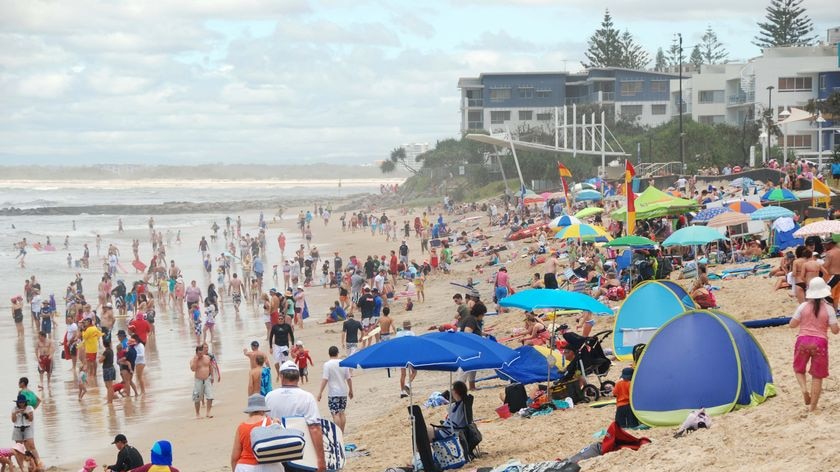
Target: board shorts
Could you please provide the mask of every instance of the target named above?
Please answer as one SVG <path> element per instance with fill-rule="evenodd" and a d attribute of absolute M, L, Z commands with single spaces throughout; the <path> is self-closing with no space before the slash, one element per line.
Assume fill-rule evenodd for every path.
<path fill-rule="evenodd" d="M 381 334 L 380 337 L 380 341 L 386 341 L 391 340 L 393 335 L 391 334 Z"/>
<path fill-rule="evenodd" d="M 506 287 L 502 286 L 497 286 L 495 289 L 495 298 L 497 303 L 502 299 L 506 297 L 508 293 L 508 289 Z"/>
<path fill-rule="evenodd" d="M 213 391 L 212 384 L 209 378 L 204 380 L 194 379 L 194 386 L 193 390 L 192 395 L 193 402 L 198 402 L 202 399 L 209 400 L 213 400 Z"/>
<path fill-rule="evenodd" d="M 48 373 L 52 373 L 53 367 L 53 362 L 51 358 L 47 356 L 40 356 L 38 360 L 38 370 L 39 374 Z"/>
<path fill-rule="evenodd" d="M 347 355 L 351 355 L 358 351 L 358 343 L 346 343 Z"/>
<path fill-rule="evenodd" d="M 301 378 L 302 377 L 308 376 L 308 368 L 304 367 L 305 368 L 299 368 Z"/>
<path fill-rule="evenodd" d="M 168 288 L 169 292 L 174 292 L 176 283 L 176 278 L 170 278 L 168 282 Z"/>
<path fill-rule="evenodd" d="M 115 381 L 116 377 L 116 371 L 114 367 L 104 367 L 102 371 L 103 375 L 103 380 L 107 382 L 110 381 Z"/>
<path fill-rule="evenodd" d="M 363 329 L 368 330 L 366 329 L 373 325 L 372 319 L 374 319 L 371 317 L 362 317 L 361 322 Z"/>
<path fill-rule="evenodd" d="M 236 305 L 242 304 L 241 303 L 242 299 L 241 293 L 234 293 L 232 296 L 233 303 Z"/>
<path fill-rule="evenodd" d="M 95 361 L 97 356 L 97 353 L 93 352 L 95 353 L 86 353 L 86 360 L 89 361 Z"/>
<path fill-rule="evenodd" d="M 288 346 L 284 346 L 274 345 L 272 349 L 272 353 L 276 363 L 281 364 L 289 359 L 289 350 Z"/>
<path fill-rule="evenodd" d="M 32 425 L 28 426 L 14 426 L 13 429 L 12 441 L 17 442 L 22 442 L 34 439 L 34 430 Z"/>
<path fill-rule="evenodd" d="M 794 372 L 798 374 L 804 374 L 809 361 L 810 361 L 810 369 L 807 371 L 815 378 L 825 378 L 829 375 L 828 364 L 829 366 L 828 346 L 828 342 L 826 338 L 811 336 L 798 336 L 795 344 L 793 364 Z"/>
<path fill-rule="evenodd" d="M 346 410 L 347 402 L 347 396 L 328 396 L 328 407 L 331 414 L 335 414 L 343 412 Z"/>

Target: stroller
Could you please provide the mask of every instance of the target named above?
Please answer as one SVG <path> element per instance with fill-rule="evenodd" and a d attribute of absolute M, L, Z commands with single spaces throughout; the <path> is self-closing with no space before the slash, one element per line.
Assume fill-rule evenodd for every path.
<path fill-rule="evenodd" d="M 575 352 L 575 357 L 571 364 L 579 364 L 579 369 L 585 381 L 580 390 L 584 401 L 596 401 L 602 396 L 610 396 L 615 386 L 614 381 L 604 380 L 611 367 L 611 362 L 606 356 L 601 345 L 605 338 L 612 334 L 612 330 L 605 330 L 588 337 L 584 337 L 576 333 L 569 332 L 561 334 L 568 345 L 566 346 Z M 588 382 L 587 377 L 594 374 L 599 382 L 597 386 Z M 564 380 L 569 380 L 574 373 L 572 370 Z"/>

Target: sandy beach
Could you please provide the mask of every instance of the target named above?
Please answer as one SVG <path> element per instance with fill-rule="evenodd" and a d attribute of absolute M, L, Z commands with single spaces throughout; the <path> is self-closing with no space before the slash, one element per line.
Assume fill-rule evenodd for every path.
<path fill-rule="evenodd" d="M 149 392 L 139 399 L 117 401 L 113 408 L 104 408 L 102 387 L 91 387 L 83 402 L 77 402 L 68 364 L 59 360 L 52 389 L 36 416 L 37 439 L 50 470 L 75 471 L 86 457 L 95 457 L 100 464 L 112 462 L 117 452 L 109 444 L 115 433 L 125 433 L 133 445 L 146 454 L 155 440 L 166 439 L 174 444 L 175 465 L 189 471 L 227 471 L 234 429 L 244 415 L 247 360 L 241 353 L 252 339 L 263 340 L 265 336 L 259 316 L 250 306 L 235 318 L 228 300 L 218 326 L 219 340 L 211 345 L 222 367 L 222 381 L 217 385 L 213 419 L 193 419 L 189 359 L 192 348 L 187 321 L 172 313 L 157 318 L 158 337 L 147 369 Z M 840 467 L 840 460 L 826 450 L 835 444 L 833 428 L 840 416 L 840 388 L 834 375 L 826 380 L 819 413 L 807 415 L 790 364 L 795 331 L 782 327 L 752 330 L 770 360 L 779 395 L 762 405 L 716 417 L 712 428 L 675 440 L 672 428 L 655 428 L 642 433 L 654 441 L 637 452 L 623 451 L 581 463 L 585 470 L 744 470 L 760 465 L 766 470 L 780 470 L 795 466 L 831 471 Z M 614 415 L 614 406 L 597 409 L 584 406 L 535 418 L 499 420 L 494 410 L 501 404 L 498 395 L 503 384 L 497 380 L 481 382 L 475 394 L 475 415 L 484 436 L 483 456 L 466 468 L 493 467 L 514 459 L 529 463 L 570 456 L 593 441 L 593 434 L 609 425 Z M 383 370 L 367 370 L 354 372 L 355 398 L 348 403 L 346 441 L 368 449 L 370 456 L 349 458 L 346 471 L 379 471 L 410 463 L 411 450 L 407 400 L 399 398 L 398 377 Z M 478 288 L 489 301 L 492 272 L 475 273 L 476 260 L 456 264 L 451 274 L 434 273 L 426 283 L 426 301 L 407 314 L 399 302 L 393 313 L 398 324 L 410 319 L 417 335 L 427 331 L 429 326 L 450 321 L 455 311 L 450 297 L 459 290 L 449 282 L 463 282 L 470 276 L 482 281 Z M 722 310 L 742 320 L 789 315 L 797 305 L 786 291 L 772 291 L 773 279 L 756 276 L 722 281 L 717 297 Z M 339 344 L 340 326 L 319 324 L 337 291 L 315 287 L 306 291 L 312 317 L 296 335 L 305 342 L 316 363 L 304 388 L 315 394 L 329 346 Z M 399 244 L 368 232 L 342 232 L 335 216 L 326 229 L 321 222 L 313 223 L 314 242 L 323 257 L 338 249 L 345 259 L 351 255 L 384 254 Z M 197 240 L 208 231 L 198 224 L 182 227 L 182 244 L 170 251 L 187 276 L 201 281 Z M 19 278 L 34 273 L 58 285 L 49 287 L 58 294 L 73 272 L 45 258 L 35 259 Z M 514 285 L 523 285 L 538 268 L 529 267 L 528 259 L 520 256 L 526 245 L 517 242 L 503 255 Z M 422 403 L 432 392 L 447 389 L 449 374 L 421 372 L 413 385 L 415 402 Z M 269 267 L 280 259 L 275 237 L 283 230 L 289 238 L 287 252 L 298 244 L 293 221 L 286 220 L 268 225 Z M 517 310 L 485 320 L 500 339 L 522 325 L 522 313 Z M 25 375 L 38 379 L 31 354 L 18 353 L 14 376 Z M 486 218 L 457 223 L 472 214 L 447 217 L 457 231 L 486 225 Z M 141 228 L 112 239 L 130 255 L 127 240 L 145 235 Z M 243 232 L 256 229 L 257 214 L 243 214 Z M 428 422 L 442 418 L 445 408 L 424 410 Z M 422 261 L 418 239 L 408 239 L 412 257 Z M 595 330 L 612 328 L 613 317 L 598 317 Z M 26 352 L 32 348 L 31 328 L 27 326 L 27 338 L 15 347 Z M 93 290 L 97 270 L 87 272 L 87 291 Z M 625 365 L 615 362 L 609 376 L 615 380 Z M 492 243 L 502 242 L 503 233 L 489 229 Z M 10 316 L 0 323 L 6 333 L 12 333 Z M 835 348 L 830 356 L 833 364 L 840 361 Z M 320 405 L 322 415 L 328 415 L 325 398 Z M 1 295 L 9 299 L 9 286 Z M 7 334 L 7 345 L 16 346 Z"/>

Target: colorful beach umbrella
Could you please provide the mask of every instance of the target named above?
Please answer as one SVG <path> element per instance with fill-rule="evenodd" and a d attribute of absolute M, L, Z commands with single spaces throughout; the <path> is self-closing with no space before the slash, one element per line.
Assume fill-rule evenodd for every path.
<path fill-rule="evenodd" d="M 776 188 L 767 192 L 761 196 L 761 201 L 795 201 L 799 199 L 789 190 L 781 188 Z"/>
<path fill-rule="evenodd" d="M 577 192 L 584 190 L 591 189 L 593 190 L 596 189 L 596 186 L 590 183 L 577 183 L 572 187 L 572 191 Z"/>
<path fill-rule="evenodd" d="M 504 298 L 499 301 L 499 306 L 517 308 L 528 311 L 551 309 L 574 309 L 588 311 L 594 313 L 613 313 L 612 309 L 596 300 L 592 297 L 581 293 L 557 289 L 527 289 Z"/>
<path fill-rule="evenodd" d="M 577 217 L 573 216 L 566 215 L 562 215 L 553 219 L 549 224 L 549 228 L 560 228 L 582 223 Z"/>
<path fill-rule="evenodd" d="M 704 245 L 715 241 L 728 239 L 724 235 L 717 230 L 709 227 L 692 225 L 676 231 L 669 236 L 662 244 L 664 247 L 679 246 L 695 246 Z"/>
<path fill-rule="evenodd" d="M 577 192 L 575 196 L 575 201 L 579 202 L 586 201 L 599 201 L 603 199 L 602 194 L 596 190 L 582 190 Z"/>
<path fill-rule="evenodd" d="M 786 208 L 778 206 L 769 206 L 760 209 L 750 214 L 751 220 L 776 220 L 777 218 L 788 217 L 793 217 L 794 213 L 790 210 Z"/>
<path fill-rule="evenodd" d="M 711 219 L 706 225 L 710 227 L 726 227 L 739 225 L 750 221 L 750 217 L 746 214 L 733 211 L 729 211 L 721 214 Z"/>
<path fill-rule="evenodd" d="M 604 209 L 599 207 L 587 207 L 577 212 L 574 216 L 577 218 L 584 218 L 596 215 L 604 212 Z"/>
<path fill-rule="evenodd" d="M 794 233 L 794 237 L 799 238 L 804 238 L 810 236 L 831 235 L 829 234 L 840 233 L 840 220 L 824 220 L 805 225 L 795 232 Z"/>
<path fill-rule="evenodd" d="M 735 202 L 731 202 L 725 206 L 735 212 L 746 214 L 752 213 L 759 209 L 764 208 L 761 204 L 757 202 L 745 201 L 739 201 Z"/>
<path fill-rule="evenodd" d="M 609 241 L 611 238 L 606 230 L 602 227 L 596 225 L 580 224 L 575 224 L 562 228 L 555 236 L 556 239 L 577 239 L 589 241 L 597 241 L 602 242 Z"/>
<path fill-rule="evenodd" d="M 617 238 L 605 244 L 605 247 L 620 247 L 641 248 L 652 247 L 656 245 L 656 242 L 648 238 L 634 235 L 630 235 Z"/>
<path fill-rule="evenodd" d="M 724 213 L 731 212 L 733 211 L 726 207 L 713 207 L 711 208 L 707 208 L 700 211 L 696 214 L 692 222 L 697 223 L 705 223 L 709 221 L 713 218 Z"/>

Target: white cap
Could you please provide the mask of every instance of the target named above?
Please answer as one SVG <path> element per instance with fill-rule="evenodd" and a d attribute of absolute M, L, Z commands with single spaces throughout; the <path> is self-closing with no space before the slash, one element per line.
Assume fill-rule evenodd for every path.
<path fill-rule="evenodd" d="M 280 367 L 280 372 L 290 371 L 299 372 L 299 369 L 295 362 L 290 360 L 286 360 Z"/>
<path fill-rule="evenodd" d="M 296 341 L 295 345 L 299 346 L 303 346 L 304 344 L 301 340 L 297 340 L 299 341 Z"/>

